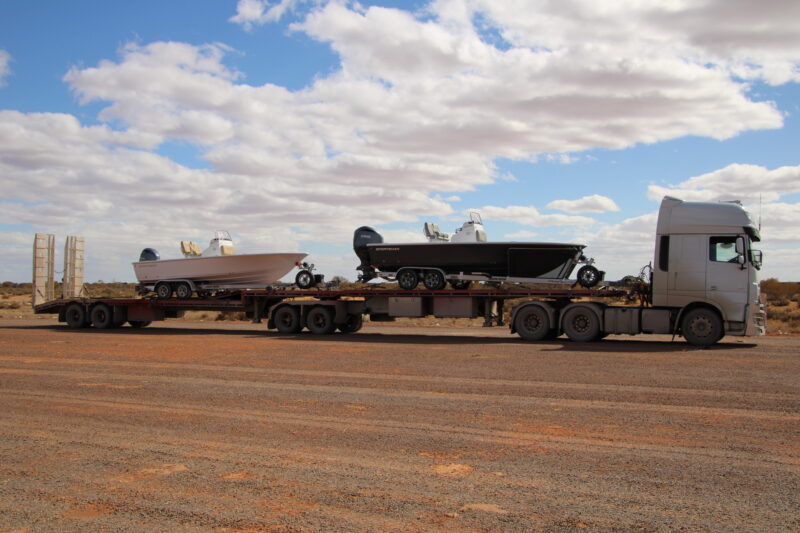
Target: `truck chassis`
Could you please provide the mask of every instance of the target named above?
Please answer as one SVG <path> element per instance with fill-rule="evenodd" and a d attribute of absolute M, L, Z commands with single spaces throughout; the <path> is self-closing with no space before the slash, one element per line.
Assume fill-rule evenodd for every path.
<path fill-rule="evenodd" d="M 682 335 L 691 345 L 706 346 L 716 343 L 724 334 L 745 335 L 746 331 L 733 329 L 723 321 L 719 312 L 709 305 L 699 304 L 682 308 L 661 308 L 648 306 L 644 292 L 633 295 L 642 298 L 637 306 L 610 305 L 602 300 L 632 296 L 630 291 L 619 288 L 584 289 L 566 288 L 520 288 L 509 289 L 409 290 L 377 288 L 349 289 L 281 289 L 241 290 L 214 296 L 186 298 L 79 298 L 56 300 L 34 307 L 37 314 L 58 314 L 58 319 L 73 328 L 93 327 L 103 329 L 119 327 L 127 323 L 132 327 L 144 327 L 155 321 L 180 317 L 186 311 L 220 311 L 243 312 L 256 323 L 267 318 L 267 327 L 285 334 L 297 334 L 305 328 L 314 334 L 352 333 L 361 329 L 365 315 L 372 321 L 391 321 L 399 317 L 425 317 L 484 318 L 484 326 L 504 326 L 504 309 L 509 300 L 517 301 L 510 310 L 509 330 L 529 342 L 553 339 L 563 334 L 578 343 L 598 340 L 610 334 L 663 334 Z"/>

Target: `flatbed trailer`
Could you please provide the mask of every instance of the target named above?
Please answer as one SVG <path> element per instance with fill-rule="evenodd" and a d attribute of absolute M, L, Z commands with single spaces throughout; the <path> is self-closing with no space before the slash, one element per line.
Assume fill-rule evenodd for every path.
<path fill-rule="evenodd" d="M 37 314 L 57 314 L 60 321 L 73 328 L 91 327 L 106 329 L 124 326 L 143 327 L 154 321 L 180 317 L 187 311 L 223 311 L 244 313 L 256 323 L 267 318 L 267 328 L 294 335 L 307 328 L 312 334 L 352 333 L 361 329 L 365 315 L 372 321 L 391 321 L 399 317 L 484 318 L 483 326 L 503 326 L 507 301 L 515 300 L 508 323 L 511 332 L 531 341 L 553 339 L 564 333 L 572 340 L 582 342 L 598 340 L 609 334 L 645 334 L 650 333 L 683 334 L 690 343 L 700 345 L 711 344 L 701 331 L 686 334 L 681 316 L 685 310 L 672 308 L 655 308 L 648 305 L 642 292 L 639 305 L 610 305 L 605 301 L 630 296 L 630 291 L 623 288 L 607 287 L 594 289 L 562 288 L 499 288 L 423 290 L 409 290 L 366 287 L 354 289 L 278 289 L 241 290 L 211 297 L 175 298 L 78 298 L 54 300 L 34 307 Z"/>

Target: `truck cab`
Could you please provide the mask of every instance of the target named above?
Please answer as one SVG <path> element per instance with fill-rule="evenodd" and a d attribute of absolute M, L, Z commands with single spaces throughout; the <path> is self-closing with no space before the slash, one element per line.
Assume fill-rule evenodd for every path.
<path fill-rule="evenodd" d="M 751 217 L 738 202 L 707 203 L 703 202 L 687 202 L 666 196 L 661 203 L 657 225 L 652 287 L 652 307 L 680 309 L 676 323 L 685 324 L 680 318 L 697 309 L 703 310 L 702 319 L 710 322 L 721 321 L 722 334 L 737 335 L 763 335 L 765 331 L 765 312 L 759 298 L 759 273 L 763 254 L 753 246 L 760 241 L 760 234 Z M 709 323 L 709 327 L 718 325 Z"/>

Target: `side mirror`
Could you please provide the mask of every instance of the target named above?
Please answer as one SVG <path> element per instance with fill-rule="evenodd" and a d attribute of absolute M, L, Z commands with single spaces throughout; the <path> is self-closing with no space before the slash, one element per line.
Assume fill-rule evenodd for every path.
<path fill-rule="evenodd" d="M 744 255 L 745 251 L 745 247 L 744 240 L 741 236 L 736 239 L 735 245 L 735 249 L 736 253 L 740 255 Z"/>
<path fill-rule="evenodd" d="M 756 269 L 760 270 L 762 264 L 763 258 L 763 254 L 761 250 L 751 250 L 750 255 L 750 260 Z"/>

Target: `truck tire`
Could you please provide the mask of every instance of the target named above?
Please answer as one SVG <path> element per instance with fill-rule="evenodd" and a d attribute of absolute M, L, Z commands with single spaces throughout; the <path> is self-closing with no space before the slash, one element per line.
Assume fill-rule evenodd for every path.
<path fill-rule="evenodd" d="M 167 282 L 160 281 L 154 286 L 154 291 L 158 299 L 166 299 L 171 298 L 173 291 L 172 286 Z"/>
<path fill-rule="evenodd" d="M 113 319 L 113 309 L 106 304 L 100 303 L 93 307 L 90 313 L 91 322 L 93 326 L 98 329 L 108 329 L 114 327 L 116 325 Z"/>
<path fill-rule="evenodd" d="M 578 305 L 567 310 L 563 317 L 563 329 L 566 334 L 572 341 L 579 342 L 590 342 L 599 339 L 602 333 L 600 327 L 600 323 L 599 319 L 592 309 L 583 305 Z"/>
<path fill-rule="evenodd" d="M 70 328 L 77 329 L 88 327 L 90 323 L 88 317 L 88 313 L 86 308 L 84 305 L 77 303 L 70 303 L 65 310 L 65 321 Z"/>
<path fill-rule="evenodd" d="M 682 334 L 689 344 L 696 346 L 709 346 L 714 344 L 724 336 L 723 323 L 718 313 L 712 309 L 704 308 L 695 308 L 685 314 L 681 321 Z"/>
<path fill-rule="evenodd" d="M 175 294 L 178 299 L 187 299 L 191 298 L 193 292 L 191 286 L 186 282 L 179 282 L 175 287 Z"/>
<path fill-rule="evenodd" d="M 280 333 L 287 334 L 294 334 L 298 333 L 302 330 L 302 326 L 299 309 L 296 306 L 285 305 L 278 308 L 274 313 L 273 317 L 276 328 Z"/>
<path fill-rule="evenodd" d="M 406 290 L 413 290 L 418 286 L 419 282 L 419 277 L 417 273 L 413 270 L 408 268 L 403 268 L 398 271 L 396 275 L 396 279 L 400 288 Z"/>
<path fill-rule="evenodd" d="M 333 333 L 336 328 L 334 321 L 334 314 L 332 308 L 325 306 L 314 306 L 309 312 L 306 319 L 306 327 L 314 334 L 320 334 L 325 335 Z"/>
<path fill-rule="evenodd" d="M 424 270 L 422 281 L 424 286 L 429 290 L 438 290 L 443 289 L 446 285 L 446 281 L 444 276 L 441 271 L 437 270 Z"/>
<path fill-rule="evenodd" d="M 358 314 L 348 314 L 345 323 L 341 324 L 337 326 L 339 330 L 343 333 L 353 333 L 358 331 L 362 328 L 363 324 L 363 319 L 362 315 Z"/>
<path fill-rule="evenodd" d="M 528 305 L 517 312 L 514 323 L 515 329 L 519 336 L 525 340 L 534 341 L 539 341 L 549 338 L 553 332 L 547 312 L 541 307 L 537 305 Z"/>

